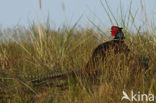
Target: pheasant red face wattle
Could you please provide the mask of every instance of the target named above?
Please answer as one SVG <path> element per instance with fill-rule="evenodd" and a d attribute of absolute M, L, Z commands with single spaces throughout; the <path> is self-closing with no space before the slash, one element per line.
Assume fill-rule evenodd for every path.
<path fill-rule="evenodd" d="M 120 30 L 119 27 L 115 26 L 112 26 L 111 29 L 111 34 L 112 36 L 116 36 L 117 32 Z"/>

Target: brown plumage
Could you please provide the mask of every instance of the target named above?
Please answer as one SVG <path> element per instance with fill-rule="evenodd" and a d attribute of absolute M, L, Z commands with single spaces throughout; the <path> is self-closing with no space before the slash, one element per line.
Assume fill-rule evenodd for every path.
<path fill-rule="evenodd" d="M 70 76 L 74 77 L 75 79 L 75 77 L 84 75 L 93 76 L 93 75 L 96 76 L 98 71 L 97 68 L 100 62 L 100 61 L 104 61 L 105 60 L 107 56 L 111 55 L 112 51 L 111 53 L 112 50 L 115 56 L 116 54 L 125 53 L 123 54 L 128 55 L 130 51 L 128 47 L 124 42 L 124 37 L 125 39 L 123 32 L 122 33 L 122 28 L 116 26 L 112 26 L 111 30 L 112 36 L 115 36 L 113 40 L 100 44 L 93 52 L 93 55 L 92 56 L 86 65 L 83 69 L 79 69 L 75 71 L 71 71 L 63 73 L 53 75 L 49 75 L 35 79 L 32 80 L 33 83 L 39 83 L 47 80 L 60 79 L 64 79 L 69 77 Z"/>

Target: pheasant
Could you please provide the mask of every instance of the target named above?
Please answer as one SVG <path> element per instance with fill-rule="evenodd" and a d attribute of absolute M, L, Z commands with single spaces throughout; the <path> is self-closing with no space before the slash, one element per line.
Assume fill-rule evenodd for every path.
<path fill-rule="evenodd" d="M 36 79 L 31 80 L 32 83 L 39 83 L 47 80 L 60 79 L 64 79 L 70 77 L 68 76 L 72 76 L 74 78 L 78 76 L 86 75 L 91 76 L 96 76 L 98 72 L 98 70 L 96 69 L 99 64 L 100 60 L 104 61 L 106 57 L 110 50 L 113 50 L 115 55 L 117 54 L 124 53 L 126 54 L 124 55 L 128 55 L 130 51 L 128 47 L 124 42 L 125 37 L 123 32 L 122 31 L 123 28 L 121 28 L 117 26 L 112 26 L 111 29 L 111 34 L 114 38 L 113 40 L 106 42 L 105 42 L 101 44 L 96 48 L 95 49 L 93 52 L 92 56 L 86 65 L 83 69 L 80 69 L 73 71 L 66 72 L 58 74 L 44 76 Z"/>

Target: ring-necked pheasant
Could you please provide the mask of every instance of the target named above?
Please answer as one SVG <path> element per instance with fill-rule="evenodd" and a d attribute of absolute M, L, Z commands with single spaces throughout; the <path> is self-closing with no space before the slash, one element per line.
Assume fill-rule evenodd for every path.
<path fill-rule="evenodd" d="M 85 67 L 83 69 L 79 69 L 75 71 L 71 71 L 63 73 L 51 75 L 44 76 L 39 78 L 35 79 L 32 80 L 33 83 L 39 83 L 47 80 L 60 79 L 64 79 L 70 77 L 68 76 L 76 77 L 80 75 L 96 75 L 98 70 L 96 68 L 99 64 L 100 60 L 102 60 L 103 61 L 108 53 L 110 53 L 108 52 L 112 50 L 114 51 L 114 55 L 122 53 L 125 53 L 127 56 L 130 51 L 128 47 L 124 42 L 125 37 L 123 31 L 122 33 L 122 28 L 121 28 L 117 26 L 112 26 L 111 29 L 111 34 L 114 38 L 113 40 L 106 42 L 105 42 L 101 44 L 96 48 L 95 49 L 92 56 Z"/>

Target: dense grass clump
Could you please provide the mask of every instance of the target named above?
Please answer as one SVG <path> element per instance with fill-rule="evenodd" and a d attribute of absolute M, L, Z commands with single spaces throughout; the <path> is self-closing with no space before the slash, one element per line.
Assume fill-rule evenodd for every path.
<path fill-rule="evenodd" d="M 149 32 L 132 34 L 129 32 L 125 32 L 126 37 L 125 42 L 129 47 L 132 53 L 139 56 L 139 57 L 148 58 L 148 62 L 149 66 L 147 71 L 140 65 L 127 66 L 126 62 L 118 61 L 113 61 L 114 55 L 110 56 L 105 64 L 101 63 L 98 67 L 102 75 L 98 76 L 99 83 L 90 83 L 89 80 L 84 84 L 80 82 L 76 83 L 71 79 L 64 81 L 55 81 L 56 84 L 64 83 L 68 82 L 68 85 L 62 87 L 48 86 L 40 86 L 36 87 L 31 84 L 25 77 L 27 75 L 47 75 L 51 73 L 55 73 L 62 72 L 79 69 L 84 67 L 88 61 L 92 54 L 92 52 L 97 45 L 111 39 L 109 35 L 100 35 L 100 31 L 95 30 L 91 29 L 82 30 L 70 29 L 64 29 L 56 31 L 42 27 L 33 26 L 29 29 L 15 29 L 13 30 L 15 34 L 9 34 L 10 32 L 5 32 L 5 34 L 12 35 L 12 37 L 7 39 L 0 42 L 0 101 L 4 103 L 13 102 L 23 103 L 27 102 L 44 103 L 48 102 L 61 103 L 108 103 L 112 102 L 117 103 L 121 102 L 122 92 L 124 89 L 128 94 L 132 90 L 137 92 L 138 91 L 146 94 L 151 93 L 156 94 L 156 54 L 156 37 Z M 141 68 L 141 71 L 137 71 L 133 75 L 131 74 L 132 70 L 137 70 L 137 68 Z M 139 62 L 139 59 L 136 60 L 135 62 Z M 122 69 L 120 68 L 122 63 Z"/>

